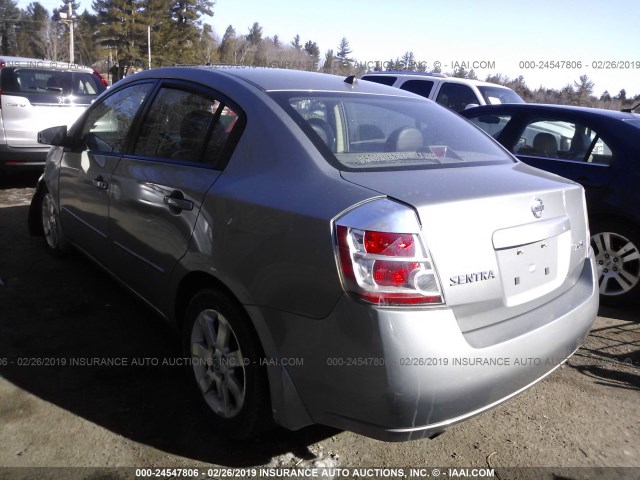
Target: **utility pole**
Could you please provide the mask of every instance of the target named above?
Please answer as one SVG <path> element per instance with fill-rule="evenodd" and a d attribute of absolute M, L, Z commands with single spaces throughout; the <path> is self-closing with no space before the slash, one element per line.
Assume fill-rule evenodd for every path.
<path fill-rule="evenodd" d="M 70 63 L 73 64 L 75 63 L 74 52 L 74 26 L 72 6 L 72 0 L 69 0 L 68 7 L 68 13 L 70 21 L 70 44 L 69 48 L 70 52 Z"/>
<path fill-rule="evenodd" d="M 74 49 L 74 19 L 72 5 L 72 0 L 68 0 L 68 13 L 59 12 L 60 17 L 64 23 L 68 24 L 70 29 L 69 32 L 69 50 L 70 58 L 69 60 L 70 64 L 74 64 L 75 60 Z"/>

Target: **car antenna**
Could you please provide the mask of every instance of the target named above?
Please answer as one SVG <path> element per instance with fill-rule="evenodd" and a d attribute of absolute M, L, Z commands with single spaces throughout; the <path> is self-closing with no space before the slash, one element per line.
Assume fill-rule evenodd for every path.
<path fill-rule="evenodd" d="M 344 82 L 349 84 L 353 86 L 353 85 L 357 84 L 357 79 L 355 75 L 350 75 L 344 79 Z"/>
<path fill-rule="evenodd" d="M 633 113 L 633 111 L 639 107 L 640 107 L 640 103 L 631 108 L 626 109 L 622 109 L 621 112 L 629 113 Z"/>

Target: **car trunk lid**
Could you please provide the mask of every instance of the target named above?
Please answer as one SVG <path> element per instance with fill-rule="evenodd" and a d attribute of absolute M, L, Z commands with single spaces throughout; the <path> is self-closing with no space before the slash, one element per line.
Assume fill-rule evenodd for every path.
<path fill-rule="evenodd" d="M 573 284 L 588 250 L 588 229 L 585 215 L 582 187 L 567 180 L 520 164 L 385 172 L 341 172 L 346 180 L 371 189 L 412 206 L 417 210 L 422 226 L 423 235 L 438 271 L 447 305 L 454 310 L 462 331 L 474 330 L 518 315 L 558 295 Z"/>

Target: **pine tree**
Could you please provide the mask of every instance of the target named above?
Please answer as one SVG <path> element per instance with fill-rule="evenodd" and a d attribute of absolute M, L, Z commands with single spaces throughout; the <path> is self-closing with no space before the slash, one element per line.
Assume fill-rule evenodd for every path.
<path fill-rule="evenodd" d="M 135 67 L 142 67 L 144 63 L 144 51 L 147 45 L 146 36 L 146 20 L 140 11 L 140 0 L 93 0 L 93 9 L 97 12 L 98 22 L 98 30 L 102 45 L 110 47 L 115 55 L 114 79 L 117 80 L 124 77 Z"/>
<path fill-rule="evenodd" d="M 18 50 L 16 31 L 18 27 L 18 21 L 20 20 L 21 14 L 16 2 L 12 0 L 0 0 L 0 54 L 7 55 L 16 55 Z"/>
<path fill-rule="evenodd" d="M 593 92 L 594 83 L 588 79 L 588 75 L 583 75 L 579 77 L 579 82 L 574 81 L 575 93 L 575 100 L 577 105 L 589 105 L 591 102 L 591 96 Z"/>
<path fill-rule="evenodd" d="M 307 41 L 304 46 L 304 50 L 309 56 L 314 64 L 314 65 L 318 65 L 320 60 L 320 49 L 316 42 Z"/>
<path fill-rule="evenodd" d="M 407 51 L 402 57 L 400 61 L 400 66 L 401 66 L 400 70 L 407 71 L 411 71 L 415 70 L 416 65 L 415 64 L 415 60 L 413 52 Z"/>
<path fill-rule="evenodd" d="M 223 36 L 219 49 L 221 62 L 225 64 L 235 64 L 237 60 L 236 59 L 236 51 L 237 39 L 235 30 L 232 25 L 229 25 L 226 30 Z"/>
<path fill-rule="evenodd" d="M 46 31 L 50 21 L 48 10 L 37 1 L 28 5 L 25 11 L 23 11 L 16 36 L 16 40 L 18 48 L 16 53 L 21 56 L 39 58 L 45 58 L 50 59 L 50 57 L 46 57 L 43 41 L 46 37 Z"/>
<path fill-rule="evenodd" d="M 262 40 L 262 35 L 263 29 L 258 22 L 254 22 L 253 26 L 249 29 L 249 33 L 246 37 L 247 41 L 253 46 L 257 46 Z"/>
<path fill-rule="evenodd" d="M 86 10 L 78 17 L 77 26 L 75 33 L 75 52 L 76 62 L 85 65 L 91 65 L 97 61 L 101 55 L 96 40 L 98 29 L 98 20 L 97 16 L 92 14 Z"/>
<path fill-rule="evenodd" d="M 343 37 L 340 42 L 336 55 L 336 59 L 339 67 L 339 73 L 343 74 L 347 74 L 351 73 L 352 63 L 353 65 L 353 60 L 349 55 L 353 52 L 350 48 L 349 43 L 347 39 Z"/>
<path fill-rule="evenodd" d="M 302 49 L 302 45 L 300 42 L 300 36 L 301 35 L 297 34 L 292 41 L 291 44 L 296 50 L 300 50 Z"/>
<path fill-rule="evenodd" d="M 336 73 L 335 68 L 336 58 L 332 49 L 329 49 L 325 54 L 324 62 L 323 63 L 322 70 L 324 73 L 328 73 L 332 74 Z"/>

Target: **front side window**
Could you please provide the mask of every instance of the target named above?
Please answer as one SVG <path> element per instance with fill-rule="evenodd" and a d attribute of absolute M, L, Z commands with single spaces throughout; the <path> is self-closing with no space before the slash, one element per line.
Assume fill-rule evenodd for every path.
<path fill-rule="evenodd" d="M 537 119 L 527 125 L 514 149 L 515 154 L 534 156 L 560 160 L 570 160 L 601 164 L 610 164 L 612 159 L 612 151 L 598 133 L 583 124 L 552 119 L 546 120 Z"/>
<path fill-rule="evenodd" d="M 89 151 L 111 153 L 123 153 L 126 146 L 126 141 L 129 129 L 142 103 L 153 87 L 152 83 L 145 83 L 130 86 L 122 89 L 106 97 L 89 112 L 82 129 L 81 138 Z"/>
<path fill-rule="evenodd" d="M 200 162 L 215 165 L 223 151 L 230 134 L 237 122 L 238 116 L 232 108 L 206 94 L 175 88 L 163 87 L 154 100 L 142 125 L 134 151 L 136 155 L 161 158 L 176 159 L 192 162 Z"/>
<path fill-rule="evenodd" d="M 524 103 L 524 101 L 517 93 L 510 89 L 490 86 L 477 86 L 478 89 L 482 95 L 487 105 L 492 105 L 508 103 Z"/>
<path fill-rule="evenodd" d="M 384 170 L 438 168 L 514 162 L 511 158 L 497 145 L 459 116 L 427 101 L 416 99 L 376 95 L 317 93 L 300 94 L 295 92 L 275 92 L 271 94 L 294 119 L 330 162 L 341 170 Z"/>
<path fill-rule="evenodd" d="M 475 94 L 469 86 L 456 83 L 446 82 L 441 86 L 436 99 L 437 103 L 457 112 L 463 111 L 469 104 L 480 104 Z"/>

